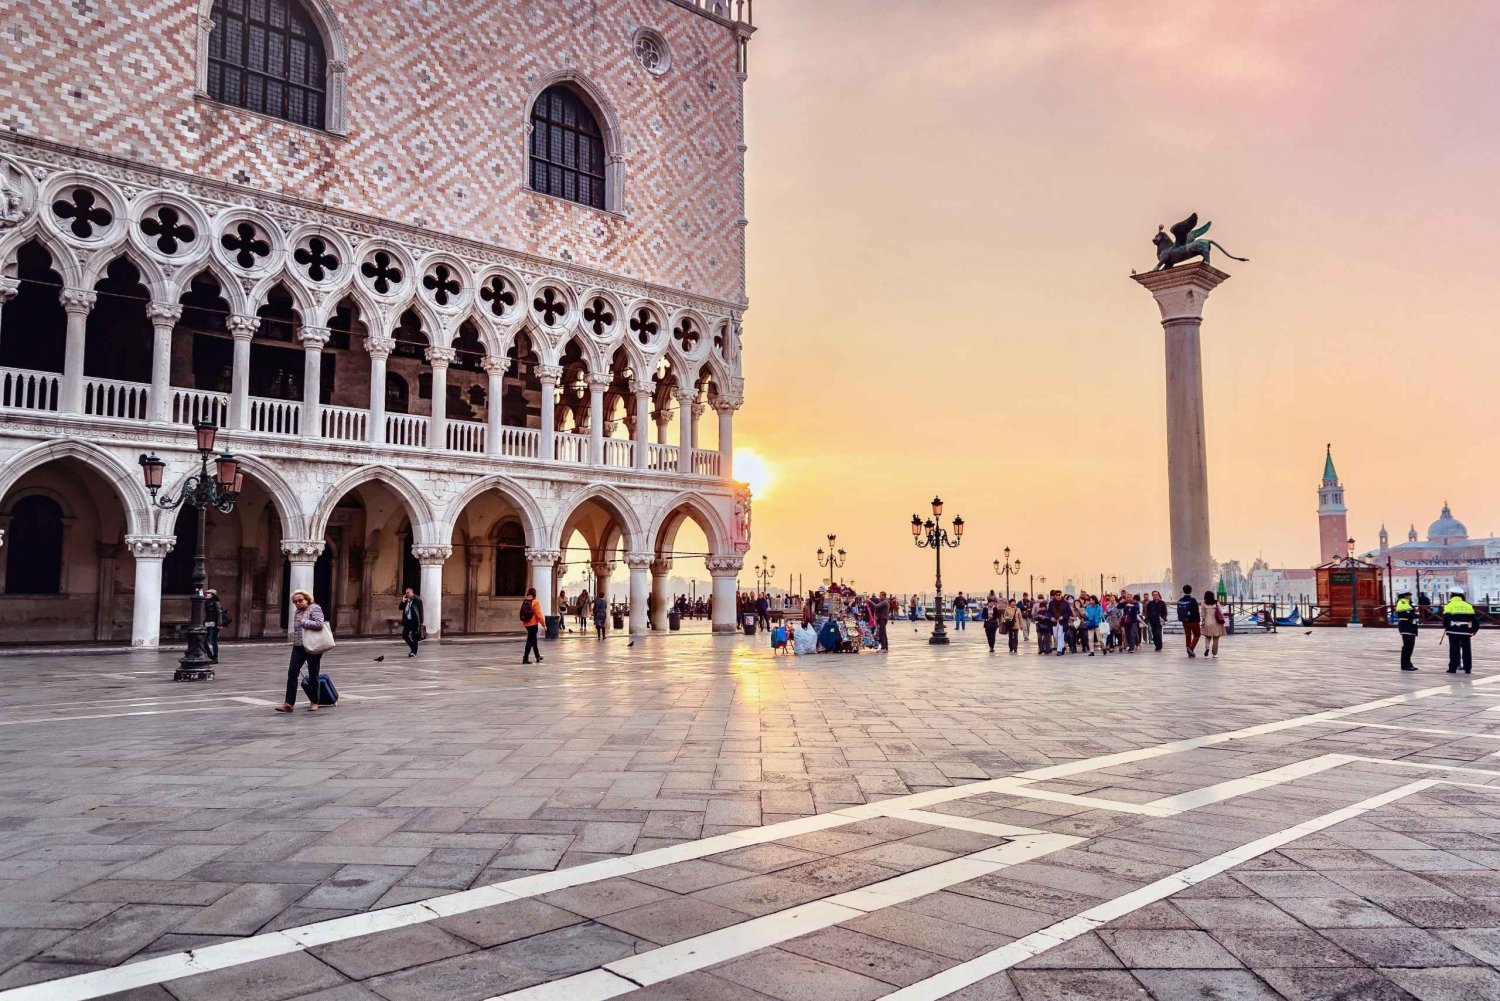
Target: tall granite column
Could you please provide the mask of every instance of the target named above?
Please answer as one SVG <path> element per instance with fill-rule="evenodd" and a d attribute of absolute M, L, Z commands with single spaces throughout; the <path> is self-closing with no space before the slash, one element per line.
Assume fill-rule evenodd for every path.
<path fill-rule="evenodd" d="M 1211 551 L 1200 337 L 1202 310 L 1209 293 L 1230 276 L 1210 266 L 1200 263 L 1132 276 L 1137 283 L 1151 292 L 1160 309 L 1165 336 L 1166 392 L 1169 498 L 1172 569 L 1175 586 L 1190 584 L 1199 595 L 1212 585 L 1215 570 Z"/>

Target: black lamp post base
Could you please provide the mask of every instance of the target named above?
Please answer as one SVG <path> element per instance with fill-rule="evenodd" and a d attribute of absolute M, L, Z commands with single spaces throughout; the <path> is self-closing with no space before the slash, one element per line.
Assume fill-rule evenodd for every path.
<path fill-rule="evenodd" d="M 929 645 L 949 645 L 950 641 L 949 637 L 945 634 L 938 634 L 934 633 L 929 639 Z"/>
<path fill-rule="evenodd" d="M 214 679 L 215 673 L 214 667 L 211 662 L 193 663 L 183 660 L 174 673 L 174 681 L 210 681 Z"/>

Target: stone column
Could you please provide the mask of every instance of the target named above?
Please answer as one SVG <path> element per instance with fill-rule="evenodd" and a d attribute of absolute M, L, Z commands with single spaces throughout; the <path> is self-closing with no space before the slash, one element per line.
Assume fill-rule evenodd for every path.
<path fill-rule="evenodd" d="M 721 397 L 714 405 L 718 416 L 718 434 L 720 457 L 720 474 L 723 479 L 733 479 L 733 417 L 740 404 L 736 401 Z"/>
<path fill-rule="evenodd" d="M 712 578 L 712 597 L 711 620 L 713 633 L 734 633 L 737 621 L 737 577 L 743 565 L 743 559 L 738 556 L 717 555 L 706 558 L 706 565 Z"/>
<path fill-rule="evenodd" d="M 254 606 L 254 583 L 255 565 L 260 553 L 257 549 L 246 547 L 239 550 L 238 596 L 235 609 L 235 637 L 248 638 L 256 634 L 251 627 L 251 618 Z"/>
<path fill-rule="evenodd" d="M 1203 307 L 1209 293 L 1230 276 L 1201 262 L 1133 276 L 1135 281 L 1152 293 L 1160 309 L 1165 336 L 1169 498 L 1173 580 L 1178 587 L 1190 583 L 1199 595 L 1211 585 L 1214 569 L 1211 554 L 1207 466 L 1201 364 L 1200 331 Z"/>
<path fill-rule="evenodd" d="M 172 551 L 176 541 L 174 536 L 129 535 L 124 538 L 124 543 L 130 550 L 135 560 L 135 592 L 133 605 L 132 646 L 153 648 L 159 645 L 161 611 L 162 563 L 166 555 Z"/>
<path fill-rule="evenodd" d="M 113 616 L 116 588 L 116 565 L 122 546 L 114 543 L 95 543 L 97 561 L 96 610 L 94 636 L 96 641 L 107 642 L 112 639 L 113 627 Z"/>
<path fill-rule="evenodd" d="M 172 337 L 175 326 L 181 319 L 183 307 L 177 303 L 154 301 L 147 304 L 147 314 L 153 327 L 152 376 L 148 407 L 148 419 L 155 422 L 168 422 L 171 418 L 171 357 Z"/>
<path fill-rule="evenodd" d="M 379 558 L 378 548 L 371 544 L 363 550 L 363 560 L 360 597 L 360 632 L 366 635 L 375 634 L 380 620 L 379 611 L 375 604 L 373 577 L 375 567 Z"/>
<path fill-rule="evenodd" d="M 595 594 L 602 594 L 608 601 L 610 598 L 610 580 L 614 566 L 613 562 L 603 561 L 592 562 L 591 569 L 595 578 Z"/>
<path fill-rule="evenodd" d="M 281 545 L 282 552 L 290 564 L 288 592 L 282 596 L 288 607 L 288 635 L 290 639 L 295 619 L 295 609 L 291 604 L 291 594 L 299 589 L 313 595 L 313 599 L 324 608 L 325 616 L 329 613 L 331 597 L 327 595 L 317 595 L 314 591 L 314 574 L 316 562 L 325 548 L 325 540 L 282 540 Z"/>
<path fill-rule="evenodd" d="M 395 347 L 395 339 L 388 337 L 366 337 L 365 345 L 370 357 L 370 392 L 367 437 L 371 444 L 384 444 L 386 440 L 386 424 L 385 415 L 387 359 Z"/>
<path fill-rule="evenodd" d="M 562 370 L 559 366 L 539 365 L 536 369 L 540 386 L 540 440 L 539 457 L 545 461 L 554 461 L 556 457 L 554 438 L 555 430 L 556 388 L 562 376 Z"/>
<path fill-rule="evenodd" d="M 656 414 L 656 444 L 664 446 L 670 445 L 669 427 L 672 419 L 671 413 L 665 409 Z"/>
<path fill-rule="evenodd" d="M 636 554 L 626 555 L 626 563 L 629 570 L 629 631 L 631 635 L 643 635 L 648 631 L 648 608 L 650 589 L 650 579 L 649 574 L 653 561 L 650 554 Z"/>
<path fill-rule="evenodd" d="M 612 380 L 604 377 L 592 376 L 587 380 L 590 394 L 590 443 L 589 462 L 594 465 L 602 465 L 604 461 L 604 394 Z"/>
<path fill-rule="evenodd" d="M 466 564 L 463 627 L 464 633 L 472 633 L 478 631 L 479 571 L 483 557 L 483 550 L 477 546 L 470 545 L 465 547 Z"/>
<path fill-rule="evenodd" d="M 447 426 L 446 403 L 447 399 L 446 386 L 447 366 L 456 359 L 456 350 L 450 347 L 428 347 L 425 352 L 431 368 L 431 388 L 430 401 L 431 405 L 428 448 L 445 451 L 448 447 L 446 435 Z M 434 631 L 429 627 L 429 636 Z"/>
<path fill-rule="evenodd" d="M 413 545 L 412 554 L 420 563 L 420 594 L 423 602 L 424 622 L 429 640 L 439 640 L 442 632 L 442 589 L 444 564 L 452 554 L 452 545 Z"/>
<path fill-rule="evenodd" d="M 61 412 L 80 414 L 84 412 L 84 370 L 87 318 L 97 299 L 96 293 L 88 290 L 64 288 L 59 296 L 66 313 L 66 331 L 64 369 L 59 404 Z M 154 639 L 150 645 L 155 645 Z"/>
<path fill-rule="evenodd" d="M 531 571 L 531 580 L 530 587 L 536 590 L 543 616 L 554 614 L 555 594 L 554 573 L 555 567 L 561 556 L 560 551 L 528 548 L 525 552 Z"/>
<path fill-rule="evenodd" d="M 488 377 L 487 402 L 486 454 L 497 456 L 503 454 L 503 438 L 502 405 L 504 389 L 503 379 L 508 367 L 508 360 L 504 358 L 487 358 L 483 361 L 483 365 Z"/>
<path fill-rule="evenodd" d="M 0 276 L 0 314 L 3 314 L 3 309 L 6 303 L 18 294 L 20 286 L 20 279 Z"/>
<path fill-rule="evenodd" d="M 699 449 L 700 431 L 700 422 L 707 409 L 707 404 L 701 401 L 693 403 L 691 410 L 692 417 L 691 442 L 694 450 Z"/>
<path fill-rule="evenodd" d="M 692 391 L 679 391 L 673 394 L 678 405 L 679 435 L 678 473 L 688 474 L 692 472 L 692 454 L 694 430 L 694 422 L 692 414 L 696 399 L 696 393 Z"/>
<path fill-rule="evenodd" d="M 304 350 L 304 395 L 301 419 L 301 436 L 309 438 L 322 438 L 321 413 L 321 351 L 330 338 L 329 328 L 303 325 L 298 334 Z"/>
<path fill-rule="evenodd" d="M 233 357 L 231 394 L 229 410 L 229 427 L 240 430 L 249 429 L 249 374 L 251 341 L 260 324 L 259 317 L 232 314 L 227 320 L 227 326 L 233 340 Z"/>
<path fill-rule="evenodd" d="M 671 598 L 668 587 L 668 575 L 672 565 L 670 559 L 657 559 L 650 564 L 651 580 L 650 617 L 651 628 L 657 631 L 666 631 L 668 627 L 668 615 Z"/>
<path fill-rule="evenodd" d="M 635 448 L 634 465 L 636 469 L 645 469 L 649 467 L 651 407 L 652 388 L 650 384 L 633 383 L 632 388 L 635 405 Z"/>

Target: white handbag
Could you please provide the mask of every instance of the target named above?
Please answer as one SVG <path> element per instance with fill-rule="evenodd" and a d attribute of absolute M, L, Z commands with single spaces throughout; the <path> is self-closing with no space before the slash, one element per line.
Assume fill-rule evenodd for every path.
<path fill-rule="evenodd" d="M 302 632 L 304 650 L 310 654 L 321 654 L 335 647 L 335 638 L 330 624 L 325 621 L 322 628 L 316 630 L 304 628 Z"/>

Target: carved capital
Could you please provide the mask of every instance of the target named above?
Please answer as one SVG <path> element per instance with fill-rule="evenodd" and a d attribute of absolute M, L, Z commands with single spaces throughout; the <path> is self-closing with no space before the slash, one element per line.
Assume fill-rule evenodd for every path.
<path fill-rule="evenodd" d="M 732 414 L 742 407 L 744 400 L 721 396 L 714 401 L 713 406 L 716 412 L 721 415 L 728 414 Z"/>
<path fill-rule="evenodd" d="M 445 368 L 456 359 L 456 350 L 451 347 L 434 346 L 425 349 L 425 355 L 430 364 L 434 369 Z"/>
<path fill-rule="evenodd" d="M 693 405 L 697 399 L 697 391 L 694 389 L 674 389 L 672 395 L 681 408 L 687 408 Z"/>
<path fill-rule="evenodd" d="M 717 578 L 736 577 L 743 568 L 744 559 L 738 556 L 717 555 L 706 558 L 706 566 L 711 576 Z"/>
<path fill-rule="evenodd" d="M 60 301 L 67 313 L 73 315 L 87 315 L 94 306 L 97 300 L 97 294 L 90 290 L 63 288 L 59 295 Z"/>
<path fill-rule="evenodd" d="M 534 565 L 553 566 L 562 559 L 562 553 L 558 550 L 527 548 L 525 553 L 528 563 Z"/>
<path fill-rule="evenodd" d="M 177 303 L 161 301 L 152 301 L 147 304 L 146 311 L 148 317 L 156 326 L 173 325 L 179 322 L 183 314 L 183 307 Z"/>
<path fill-rule="evenodd" d="M 372 357 L 387 358 L 395 349 L 395 338 L 388 337 L 370 336 L 365 339 L 365 348 Z"/>
<path fill-rule="evenodd" d="M 612 385 L 613 381 L 612 377 L 606 376 L 593 375 L 587 378 L 587 385 L 590 392 L 604 392 Z"/>
<path fill-rule="evenodd" d="M 292 563 L 313 563 L 323 553 L 326 543 L 322 540 L 304 540 L 284 539 L 281 543 L 281 551 Z"/>
<path fill-rule="evenodd" d="M 451 545 L 414 545 L 411 550 L 414 557 L 424 566 L 442 566 L 452 554 L 453 550 Z"/>
<path fill-rule="evenodd" d="M 637 381 L 633 380 L 630 384 L 631 393 L 637 397 L 644 396 L 650 398 L 654 393 L 655 388 L 653 383 L 649 381 Z"/>
<path fill-rule="evenodd" d="M 1179 321 L 1201 320 L 1203 307 L 1210 292 L 1230 276 L 1204 263 L 1179 266 L 1132 276 L 1133 280 L 1151 292 L 1159 307 L 1164 324 Z"/>
<path fill-rule="evenodd" d="M 226 326 L 234 340 L 251 340 L 261 324 L 260 317 L 238 314 L 232 314 L 226 318 Z"/>
<path fill-rule="evenodd" d="M 550 365 L 538 365 L 535 370 L 539 381 L 544 384 L 550 384 L 554 386 L 559 383 L 564 372 L 560 366 Z"/>
<path fill-rule="evenodd" d="M 331 333 L 330 329 L 326 327 L 303 325 L 298 332 L 298 338 L 304 348 L 308 350 L 321 350 L 328 343 Z"/>
<path fill-rule="evenodd" d="M 138 559 L 161 560 L 173 550 L 175 545 L 175 536 L 166 536 L 126 535 L 123 540 L 124 544 L 129 548 L 133 556 Z"/>
<path fill-rule="evenodd" d="M 658 576 L 664 576 L 669 573 L 672 567 L 672 561 L 669 559 L 656 559 L 651 563 L 650 568 L 653 575 Z"/>
<path fill-rule="evenodd" d="M 19 279 L 4 277 L 0 277 L 0 305 L 12 298 L 18 293 L 20 285 Z"/>
<path fill-rule="evenodd" d="M 651 569 L 655 561 L 654 556 L 650 554 L 632 553 L 626 555 L 625 562 L 628 568 L 633 571 L 639 570 L 643 571 Z"/>
<path fill-rule="evenodd" d="M 486 357 L 482 363 L 484 369 L 488 375 L 495 376 L 504 376 L 508 370 L 509 366 L 509 360 L 504 358 L 496 358 Z"/>
<path fill-rule="evenodd" d="M 708 403 L 699 401 L 692 404 L 691 412 L 695 419 L 700 418 L 705 414 L 708 408 Z"/>

